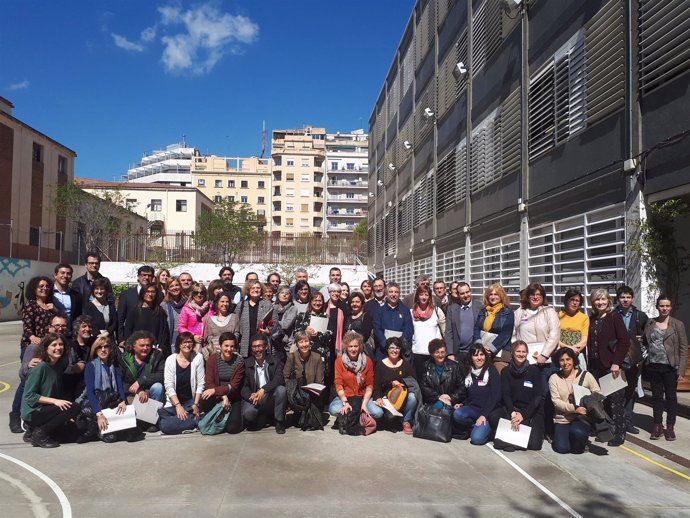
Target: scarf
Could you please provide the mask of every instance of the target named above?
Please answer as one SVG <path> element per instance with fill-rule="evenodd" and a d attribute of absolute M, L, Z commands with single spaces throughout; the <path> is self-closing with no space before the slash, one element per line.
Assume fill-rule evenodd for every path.
<path fill-rule="evenodd" d="M 113 364 L 109 365 L 104 365 L 98 357 L 90 362 L 93 364 L 95 372 L 95 378 L 94 387 L 95 391 L 113 390 L 117 390 L 117 386 L 115 374 L 115 368 Z"/>
<path fill-rule="evenodd" d="M 362 372 L 365 368 L 367 364 L 367 358 L 364 353 L 360 352 L 356 361 L 351 360 L 347 354 L 344 354 L 341 356 L 343 365 L 348 371 L 353 372 L 356 376 L 357 381 L 359 386 L 361 386 L 363 382 Z"/>
<path fill-rule="evenodd" d="M 517 363 L 513 357 L 509 363 L 509 367 L 511 374 L 517 377 L 523 377 L 526 373 L 529 367 L 529 363 L 526 359 L 520 367 Z"/>
<path fill-rule="evenodd" d="M 483 326 L 483 330 L 487 332 L 490 331 L 496 317 L 496 316 L 504 307 L 502 303 L 499 303 L 493 306 L 487 305 L 485 309 L 487 313 Z"/>
<path fill-rule="evenodd" d="M 189 307 L 193 310 L 200 320 L 209 310 L 211 306 L 210 302 L 206 301 L 200 306 L 193 300 L 188 302 Z"/>
<path fill-rule="evenodd" d="M 429 319 L 433 313 L 434 308 L 430 303 L 425 310 L 421 310 L 419 306 L 415 305 L 413 309 L 413 319 L 416 321 L 425 321 Z"/>
<path fill-rule="evenodd" d="M 332 308 L 338 311 L 337 316 L 337 325 L 335 341 L 335 347 L 337 354 L 340 354 L 342 350 L 342 339 L 344 324 L 344 315 L 343 311 L 339 307 Z M 331 309 L 330 304 L 328 304 L 325 314 L 330 317 L 330 311 Z"/>
<path fill-rule="evenodd" d="M 467 388 L 471 387 L 475 379 L 482 378 L 484 384 L 488 384 L 489 371 L 487 366 L 485 366 L 480 369 L 476 369 L 472 368 L 465 378 L 465 385 Z"/>

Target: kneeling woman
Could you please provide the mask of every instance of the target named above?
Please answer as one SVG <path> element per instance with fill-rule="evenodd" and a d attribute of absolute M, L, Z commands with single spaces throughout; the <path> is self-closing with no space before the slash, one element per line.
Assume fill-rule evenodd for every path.
<path fill-rule="evenodd" d="M 375 419 L 383 418 L 383 410 L 371 400 L 374 386 L 374 377 L 372 361 L 363 352 L 364 348 L 362 336 L 353 331 L 347 331 L 343 337 L 344 353 L 335 361 L 335 387 L 337 395 L 329 405 L 329 413 L 334 416 L 344 416 L 353 410 L 350 398 L 361 398 L 361 410 Z M 339 423 L 344 424 L 342 417 Z"/>
<path fill-rule="evenodd" d="M 426 362 L 424 368 L 424 374 L 419 381 L 421 391 L 424 404 L 439 409 L 445 408 L 449 410 L 460 407 L 466 397 L 466 388 L 464 384 L 464 376 L 462 368 L 458 363 L 447 358 L 447 347 L 443 339 L 434 339 L 429 342 L 428 349 L 431 359 Z"/>
<path fill-rule="evenodd" d="M 541 450 L 544 432 L 543 395 L 541 380 L 541 373 L 537 365 L 530 365 L 527 360 L 528 352 L 528 345 L 523 341 L 517 341 L 512 344 L 511 351 L 511 359 L 507 367 L 501 373 L 502 406 L 491 413 L 489 419 L 492 430 L 496 430 L 500 418 L 511 420 L 511 427 L 518 432 L 520 425 L 531 426 L 531 431 L 527 447 L 531 450 Z M 515 447 L 498 439 L 494 441 L 494 448 L 513 451 Z"/>
<path fill-rule="evenodd" d="M 61 445 L 52 437 L 59 431 L 73 418 L 78 414 L 78 406 L 62 398 L 62 378 L 65 365 L 64 359 L 66 347 L 63 336 L 55 333 L 50 333 L 41 339 L 38 349 L 38 356 L 42 361 L 28 372 L 22 400 L 21 410 L 22 418 L 29 426 L 30 431 L 25 434 L 25 441 L 44 448 L 53 448 Z"/>
<path fill-rule="evenodd" d="M 583 453 L 587 442 L 590 426 L 586 420 L 580 418 L 586 416 L 586 408 L 575 404 L 573 386 L 581 383 L 583 387 L 588 389 L 593 393 L 601 391 L 593 375 L 586 371 L 581 371 L 578 367 L 578 360 L 577 353 L 571 348 L 562 348 L 556 353 L 560 370 L 549 378 L 549 388 L 555 411 L 554 421 L 555 427 L 552 447 L 558 453 L 571 453 L 578 454 Z"/>
<path fill-rule="evenodd" d="M 296 332 L 294 340 L 298 350 L 289 353 L 283 371 L 287 386 L 290 380 L 297 380 L 297 385 L 317 383 L 324 385 L 324 363 L 320 354 L 311 350 L 310 337 L 304 332 Z M 320 396 L 306 390 L 309 397 L 309 404 L 299 408 L 293 402 L 289 385 L 288 388 L 288 402 L 295 412 L 299 426 L 304 430 L 309 429 L 323 429 L 323 424 L 321 416 L 321 411 L 323 407 L 323 392 Z"/>
<path fill-rule="evenodd" d="M 218 338 L 219 351 L 211 352 L 206 362 L 205 373 L 205 389 L 201 396 L 201 408 L 203 412 L 209 412 L 219 401 L 225 410 L 229 412 L 225 430 L 232 435 L 242 431 L 241 392 L 245 376 L 245 364 L 242 358 L 237 352 L 238 341 L 236 335 L 232 332 L 222 332 Z"/>
<path fill-rule="evenodd" d="M 375 402 L 379 407 L 384 408 L 383 397 L 385 397 L 389 390 L 397 386 L 405 386 L 404 378 L 415 378 L 414 369 L 411 364 L 401 357 L 402 344 L 400 338 L 392 337 L 387 339 L 385 347 L 386 347 L 387 357 L 377 363 L 374 370 L 374 376 L 375 382 L 373 396 Z M 411 424 L 414 413 L 417 407 L 417 401 L 414 394 L 409 390 L 404 402 L 402 428 L 406 434 L 411 435 L 413 432 Z M 386 416 L 391 415 L 384 412 Z"/>
<path fill-rule="evenodd" d="M 472 444 L 482 445 L 489 441 L 492 430 L 487 417 L 496 409 L 501 397 L 501 381 L 498 371 L 492 364 L 491 359 L 481 344 L 474 344 L 470 347 L 466 363 L 466 370 L 465 385 L 467 389 L 467 398 L 464 405 L 454 410 L 453 419 L 461 428 L 470 429 L 469 437 Z"/>
<path fill-rule="evenodd" d="M 191 431 L 197 428 L 200 413 L 199 405 L 205 385 L 205 377 L 203 357 L 200 353 L 194 353 L 195 339 L 191 332 L 184 331 L 179 334 L 176 345 L 177 354 L 172 355 L 167 358 L 165 363 L 164 382 L 167 400 L 165 406 L 159 410 L 160 421 L 159 426 L 162 432 L 169 435 L 179 434 L 185 431 Z"/>

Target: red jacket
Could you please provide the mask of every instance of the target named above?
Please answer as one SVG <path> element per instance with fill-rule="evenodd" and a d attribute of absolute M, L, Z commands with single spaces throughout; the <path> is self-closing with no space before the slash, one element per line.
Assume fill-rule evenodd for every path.
<path fill-rule="evenodd" d="M 599 359 L 602 366 L 607 369 L 613 364 L 621 365 L 627 355 L 630 345 L 630 338 L 622 317 L 618 311 L 611 311 L 603 318 L 603 322 L 597 335 L 594 331 L 596 319 L 595 317 L 590 318 L 590 326 L 588 340 L 588 346 L 589 356 L 592 357 L 593 348 L 597 347 Z M 614 341 L 616 341 L 615 352 L 610 351 Z"/>
<path fill-rule="evenodd" d="M 374 387 L 374 374 L 373 363 L 371 359 L 367 358 L 367 362 L 362 374 L 362 384 L 358 386 L 356 374 L 345 368 L 342 361 L 342 357 L 337 357 L 335 364 L 335 370 L 334 379 L 336 391 L 344 390 L 346 397 L 351 397 L 355 396 L 364 397 L 365 392 L 367 387 Z"/>

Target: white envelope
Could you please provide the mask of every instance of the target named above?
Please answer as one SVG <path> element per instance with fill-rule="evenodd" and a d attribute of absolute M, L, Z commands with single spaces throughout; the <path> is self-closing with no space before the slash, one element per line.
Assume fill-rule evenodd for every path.
<path fill-rule="evenodd" d="M 401 338 L 403 334 L 402 331 L 397 331 L 385 329 L 384 331 L 384 335 L 386 339 L 393 337 Z"/>
<path fill-rule="evenodd" d="M 610 373 L 600 378 L 598 382 L 600 386 L 601 392 L 604 396 L 608 396 L 619 390 L 627 388 L 627 380 L 626 382 L 624 371 L 620 369 L 620 375 L 614 379 L 612 374 Z"/>
<path fill-rule="evenodd" d="M 580 406 L 580 402 L 582 397 L 589 395 L 591 395 L 591 391 L 587 388 L 578 384 L 573 384 L 573 393 L 576 406 Z"/>
<path fill-rule="evenodd" d="M 326 388 L 325 385 L 317 383 L 310 383 L 312 384 L 307 384 L 302 387 L 305 390 L 307 390 L 317 394 L 318 395 L 319 394 Z"/>
<path fill-rule="evenodd" d="M 485 350 L 489 351 L 492 353 L 497 353 L 498 349 L 494 346 L 493 341 L 497 338 L 497 334 L 485 331 L 482 330 L 480 334 L 481 338 L 481 342 Z"/>
<path fill-rule="evenodd" d="M 317 333 L 326 333 L 329 319 L 326 317 L 316 316 L 312 315 L 310 318 L 309 326 L 313 328 Z"/>
<path fill-rule="evenodd" d="M 398 411 L 386 397 L 382 398 L 384 408 L 387 410 L 394 416 L 401 417 L 404 415 Z"/>
<path fill-rule="evenodd" d="M 500 418 L 495 435 L 495 438 L 507 443 L 526 449 L 528 444 L 529 439 L 531 432 L 531 427 L 521 424 L 518 431 L 512 430 L 511 421 L 506 419 Z"/>
<path fill-rule="evenodd" d="M 149 398 L 146 403 L 141 403 L 139 400 L 138 395 L 135 395 L 133 402 L 133 406 L 135 411 L 136 419 L 155 425 L 159 420 L 158 410 L 163 407 L 163 403 Z"/>
<path fill-rule="evenodd" d="M 537 358 L 542 351 L 544 346 L 543 342 L 528 343 L 528 354 L 527 359 L 530 364 L 537 364 Z M 547 363 L 551 362 L 550 356 L 546 361 Z"/>
<path fill-rule="evenodd" d="M 108 421 L 108 425 L 105 431 L 101 432 L 101 434 L 106 433 L 111 433 L 136 427 L 136 419 L 135 410 L 133 405 L 126 405 L 126 411 L 122 414 L 117 414 L 117 408 L 113 409 L 103 409 L 102 412 Z"/>

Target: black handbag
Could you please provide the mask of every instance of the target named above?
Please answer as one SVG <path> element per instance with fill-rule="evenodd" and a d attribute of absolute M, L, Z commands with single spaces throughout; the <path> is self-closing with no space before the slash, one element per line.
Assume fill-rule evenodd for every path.
<path fill-rule="evenodd" d="M 288 403 L 295 411 L 303 411 L 307 409 L 310 403 L 309 395 L 302 389 L 303 384 L 303 380 L 299 380 L 292 378 L 285 380 Z"/>
<path fill-rule="evenodd" d="M 357 436 L 364 434 L 364 430 L 360 422 L 360 417 L 362 406 L 362 397 L 349 397 L 348 400 L 352 410 L 344 416 L 345 420 L 345 430 L 348 435 Z"/>
<path fill-rule="evenodd" d="M 435 408 L 431 405 L 424 405 L 418 410 L 413 429 L 413 437 L 420 438 L 440 442 L 450 442 L 452 435 L 452 410 L 444 408 L 440 409 Z"/>

